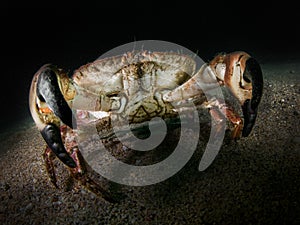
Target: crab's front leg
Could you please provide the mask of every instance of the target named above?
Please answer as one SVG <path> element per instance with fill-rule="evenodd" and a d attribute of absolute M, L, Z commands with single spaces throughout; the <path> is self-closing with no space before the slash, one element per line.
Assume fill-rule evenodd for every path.
<path fill-rule="evenodd" d="M 248 136 L 254 126 L 260 101 L 262 95 L 263 83 L 262 71 L 257 61 L 244 52 L 234 52 L 230 54 L 221 54 L 216 57 L 208 64 L 203 65 L 197 73 L 190 79 L 182 85 L 175 89 L 167 93 L 163 97 L 164 101 L 171 102 L 177 102 L 185 99 L 194 98 L 199 98 L 203 100 L 200 103 L 205 103 L 202 97 L 204 96 L 214 98 L 214 101 L 206 103 L 207 107 L 211 109 L 210 111 L 213 118 L 214 119 L 218 120 L 218 113 L 221 113 L 228 118 L 234 127 L 232 137 L 237 139 L 242 132 L 242 136 Z M 224 85 L 229 88 L 229 89 L 238 100 L 242 107 L 244 117 L 242 121 L 238 114 L 233 111 L 232 108 L 222 102 L 220 96 L 213 90 L 218 90 L 219 87 Z"/>
<path fill-rule="evenodd" d="M 60 125 L 60 121 L 61 121 L 70 127 L 72 127 L 72 112 L 62 94 L 60 91 L 57 75 L 59 71 L 56 67 L 49 65 L 45 65 L 35 74 L 31 85 L 29 99 L 30 108 L 31 114 L 42 136 L 46 142 L 49 149 L 67 166 L 72 168 L 76 167 L 76 164 L 72 158 L 68 153 L 65 148 L 61 136 Z"/>
<path fill-rule="evenodd" d="M 222 131 L 225 125 L 227 118 L 231 123 L 233 127 L 231 135 L 233 139 L 240 137 L 241 131 L 243 128 L 243 121 L 238 114 L 234 111 L 232 107 L 226 104 L 220 91 L 220 89 L 218 93 L 218 88 L 220 85 L 216 78 L 216 77 L 209 65 L 205 64 L 200 69 L 192 78 L 182 85 L 175 89 L 169 92 L 164 96 L 164 100 L 170 102 L 178 102 L 179 105 L 182 100 L 188 99 L 192 99 L 194 103 L 201 107 L 208 109 L 212 119 L 212 123 L 213 123 L 217 133 Z"/>
<path fill-rule="evenodd" d="M 220 84 L 228 87 L 231 92 L 238 100 L 241 104 L 244 118 L 244 125 L 242 133 L 243 136 L 248 136 L 250 133 L 255 123 L 257 115 L 258 109 L 259 104 L 262 96 L 263 88 L 263 77 L 261 68 L 258 62 L 252 57 L 248 54 L 244 52 L 235 52 L 228 54 L 220 54 L 213 59 L 210 63 L 210 67 L 213 71 L 217 78 Z"/>
<path fill-rule="evenodd" d="M 69 169 L 72 177 L 79 181 L 84 186 L 91 191 L 109 201 L 113 201 L 109 194 L 88 176 L 86 169 L 86 164 L 78 149 L 78 146 L 74 138 L 70 139 L 67 135 L 73 132 L 73 125 L 72 121 L 74 121 L 73 114 L 66 100 L 74 99 L 75 92 L 71 84 L 67 75 L 57 68 L 51 65 L 44 65 L 35 75 L 31 85 L 29 101 L 31 114 L 39 130 L 47 145 L 43 156 L 46 164 L 46 169 L 53 184 L 57 187 L 55 169 L 52 161 L 55 154 Z M 60 125 L 62 121 L 64 125 Z"/>

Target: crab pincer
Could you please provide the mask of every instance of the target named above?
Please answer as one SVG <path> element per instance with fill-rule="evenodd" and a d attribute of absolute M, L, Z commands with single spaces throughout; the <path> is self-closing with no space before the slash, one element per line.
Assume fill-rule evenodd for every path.
<path fill-rule="evenodd" d="M 31 113 L 35 122 L 40 130 L 41 134 L 48 146 L 63 163 L 72 168 L 76 167 L 76 163 L 74 161 L 69 155 L 65 148 L 61 137 L 60 130 L 60 124 L 59 120 L 61 120 L 66 124 L 72 128 L 72 112 L 70 108 L 62 95 L 60 90 L 56 73 L 55 74 L 56 67 L 47 64 L 40 69 L 35 75 L 31 86 L 30 97 Z"/>

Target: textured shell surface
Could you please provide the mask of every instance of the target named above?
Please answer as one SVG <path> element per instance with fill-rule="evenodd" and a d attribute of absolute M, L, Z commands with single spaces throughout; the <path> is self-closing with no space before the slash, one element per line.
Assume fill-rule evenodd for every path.
<path fill-rule="evenodd" d="M 191 77 L 195 72 L 196 64 L 193 58 L 190 56 L 172 52 L 159 52 L 137 51 L 133 51 L 117 56 L 108 58 L 100 59 L 83 66 L 76 70 L 73 76 L 73 80 L 78 86 L 96 94 L 111 93 L 118 92 L 130 87 L 125 86 L 126 80 L 140 80 L 142 85 L 146 88 L 154 87 L 172 89 L 177 86 L 178 86 Z"/>
<path fill-rule="evenodd" d="M 194 59 L 190 56 L 182 54 L 170 52 L 158 52 L 139 51 L 135 52 L 129 52 L 125 54 L 113 57 L 96 60 L 92 63 L 83 66 L 76 70 L 72 78 L 77 89 L 78 94 L 77 99 L 77 108 L 90 111 L 107 112 L 117 121 L 121 121 L 125 120 L 131 123 L 138 123 L 150 120 L 155 117 L 167 118 L 174 116 L 174 108 L 170 103 L 163 100 L 163 96 L 181 85 L 191 78 L 194 74 L 196 69 L 196 64 Z"/>

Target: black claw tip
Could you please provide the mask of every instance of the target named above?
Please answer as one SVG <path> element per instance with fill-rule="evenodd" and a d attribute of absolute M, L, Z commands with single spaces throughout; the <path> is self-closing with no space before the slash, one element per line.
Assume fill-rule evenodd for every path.
<path fill-rule="evenodd" d="M 255 123 L 257 115 L 258 106 L 260 102 L 262 96 L 263 86 L 263 80 L 262 71 L 259 64 L 258 63 L 254 58 L 251 58 L 246 61 L 246 65 L 244 74 L 243 76 L 245 77 L 249 77 L 252 81 L 252 95 L 251 100 L 247 99 L 242 107 L 244 118 L 244 127 L 241 135 L 245 137 L 249 135 Z"/>
<path fill-rule="evenodd" d="M 247 137 L 250 133 L 255 123 L 257 115 L 257 110 L 253 110 L 251 107 L 251 103 L 249 99 L 247 99 L 242 107 L 244 118 L 244 125 L 243 129 L 242 134 L 243 137 Z"/>
<path fill-rule="evenodd" d="M 48 124 L 41 132 L 42 135 L 44 139 L 49 147 L 62 162 L 66 165 L 72 168 L 74 168 L 76 167 L 76 163 L 75 162 L 67 152 L 62 142 L 62 141 L 59 128 L 53 124 Z"/>
<path fill-rule="evenodd" d="M 251 107 L 252 109 L 256 109 L 258 106 L 260 102 L 262 96 L 263 88 L 263 77 L 261 68 L 259 64 L 254 58 L 251 58 L 246 61 L 245 73 L 246 73 L 251 76 L 252 84 L 253 85 L 252 90 Z"/>

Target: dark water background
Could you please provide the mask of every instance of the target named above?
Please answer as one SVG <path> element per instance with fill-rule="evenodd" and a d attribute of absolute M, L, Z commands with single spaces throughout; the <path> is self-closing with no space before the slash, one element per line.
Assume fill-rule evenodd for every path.
<path fill-rule="evenodd" d="M 35 72 L 45 63 L 52 63 L 72 71 L 82 65 L 91 62 L 110 49 L 129 42 L 149 39 L 170 41 L 183 46 L 195 52 L 206 61 L 211 60 L 216 53 L 243 50 L 251 54 L 262 63 L 272 62 L 277 63 L 289 60 L 298 60 L 300 55 L 299 36 L 299 14 L 296 6 L 286 2 L 268 4 L 263 6 L 254 2 L 238 3 L 225 1 L 221 3 L 194 3 L 186 1 L 175 1 L 170 3 L 133 1 L 105 2 L 65 5 L 51 1 L 47 4 L 26 2 L 17 4 L 11 3 L 4 3 L 0 14 L 1 34 L 1 78 L 0 99 L 1 106 L 0 129 L 1 133 L 27 127 L 32 122 L 28 107 L 28 96 L 31 80 Z"/>

